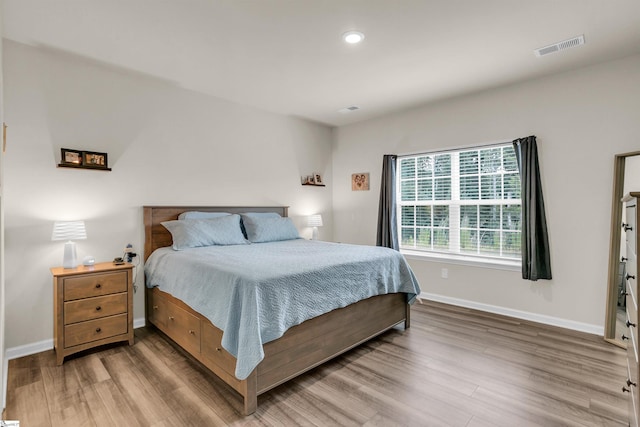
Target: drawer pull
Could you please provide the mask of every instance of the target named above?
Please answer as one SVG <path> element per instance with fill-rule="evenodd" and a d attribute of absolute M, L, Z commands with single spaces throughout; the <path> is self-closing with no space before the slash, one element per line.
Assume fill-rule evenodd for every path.
<path fill-rule="evenodd" d="M 101 284 L 99 283 L 98 282 L 95 286 L 96 289 L 100 289 L 101 288 Z"/>
<path fill-rule="evenodd" d="M 632 231 L 633 229 L 633 227 L 628 224 L 623 223 L 622 226 L 622 227 L 624 230 L 625 231 Z"/>
<path fill-rule="evenodd" d="M 219 352 L 221 352 L 221 348 L 217 347 L 216 346 L 216 351 Z"/>
<path fill-rule="evenodd" d="M 633 382 L 629 379 L 626 382 L 627 386 L 632 386 L 636 387 L 637 385 L 637 383 Z"/>
<path fill-rule="evenodd" d="M 101 328 L 99 327 L 97 328 L 96 329 L 96 333 L 100 333 L 101 332 Z"/>
<path fill-rule="evenodd" d="M 623 290 L 620 293 L 621 296 L 625 296 L 625 297 L 629 295 L 629 293 Z"/>
<path fill-rule="evenodd" d="M 101 306 L 97 306 L 96 309 L 96 311 L 101 311 Z"/>
<path fill-rule="evenodd" d="M 629 327 L 634 327 L 638 326 L 636 324 L 629 321 L 626 321 L 626 326 Z"/>
<path fill-rule="evenodd" d="M 193 330 L 189 330 L 188 332 L 190 333 L 188 334 L 195 335 L 195 331 Z"/>
<path fill-rule="evenodd" d="M 622 388 L 622 392 L 626 392 L 629 393 L 630 391 L 630 390 L 623 386 Z"/>
<path fill-rule="evenodd" d="M 172 320 L 173 322 L 174 318 L 173 316 L 169 316 L 169 320 Z"/>
<path fill-rule="evenodd" d="M 635 275 L 633 275 L 627 274 L 626 276 L 626 280 L 629 280 L 631 277 L 631 279 L 635 279 Z"/>
<path fill-rule="evenodd" d="M 158 310 L 158 306 L 156 305 L 154 305 L 153 308 L 154 310 Z"/>
<path fill-rule="evenodd" d="M 624 342 L 624 340 L 629 340 L 629 336 L 628 338 L 627 336 L 623 334 L 621 337 L 621 338 Z"/>
<path fill-rule="evenodd" d="M 628 260 L 629 259 L 623 256 L 621 258 L 621 262 L 624 262 Z"/>

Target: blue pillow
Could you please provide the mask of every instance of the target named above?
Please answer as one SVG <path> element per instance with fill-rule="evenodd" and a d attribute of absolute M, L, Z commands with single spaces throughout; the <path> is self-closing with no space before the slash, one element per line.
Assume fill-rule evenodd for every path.
<path fill-rule="evenodd" d="M 188 248 L 218 245 L 235 245 L 248 243 L 241 231 L 240 226 L 240 215 L 226 215 L 218 218 L 204 219 L 192 219 L 165 221 L 161 223 L 171 234 L 173 238 L 173 244 L 172 248 L 177 251 Z"/>
<path fill-rule="evenodd" d="M 281 218 L 281 215 L 275 212 L 245 212 L 240 214 L 244 219 L 244 217 L 259 218 Z"/>
<path fill-rule="evenodd" d="M 212 212 L 192 211 L 188 211 L 180 214 L 178 217 L 179 220 L 190 219 L 204 219 L 217 218 L 230 215 L 230 213 L 224 212 Z"/>
<path fill-rule="evenodd" d="M 243 222 L 248 240 L 253 243 L 270 242 L 274 241 L 291 240 L 300 238 L 298 231 L 290 218 L 262 216 L 243 216 Z"/>
<path fill-rule="evenodd" d="M 243 213 L 240 213 L 241 217 L 241 222 L 240 224 L 243 235 L 247 238 L 247 232 L 245 226 L 245 219 L 252 218 L 282 218 L 279 214 L 275 212 L 247 212 Z"/>

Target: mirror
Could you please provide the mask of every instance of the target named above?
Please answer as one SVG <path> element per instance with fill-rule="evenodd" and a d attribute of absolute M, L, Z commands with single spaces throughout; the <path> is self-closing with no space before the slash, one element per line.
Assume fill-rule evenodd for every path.
<path fill-rule="evenodd" d="M 624 348 L 627 344 L 620 338 L 626 329 L 624 322 L 626 318 L 624 300 L 621 295 L 624 289 L 624 265 L 621 261 L 626 246 L 621 227 L 623 220 L 623 205 L 621 200 L 623 196 L 631 191 L 640 191 L 640 151 L 616 155 L 614 161 L 614 172 L 611 219 L 609 267 L 606 313 L 604 335 L 606 341 Z"/>

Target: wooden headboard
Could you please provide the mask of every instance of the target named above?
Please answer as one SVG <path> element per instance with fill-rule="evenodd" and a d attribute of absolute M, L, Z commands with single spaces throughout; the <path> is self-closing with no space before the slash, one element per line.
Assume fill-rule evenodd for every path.
<path fill-rule="evenodd" d="M 146 261 L 152 252 L 161 247 L 171 246 L 173 244 L 171 234 L 161 223 L 165 221 L 174 220 L 178 219 L 178 215 L 184 212 L 189 211 L 220 212 L 236 213 L 251 212 L 275 212 L 284 217 L 288 216 L 288 207 L 284 206 L 272 207 L 259 206 L 255 207 L 194 206 L 144 206 L 144 227 L 145 233 L 144 260 Z"/>

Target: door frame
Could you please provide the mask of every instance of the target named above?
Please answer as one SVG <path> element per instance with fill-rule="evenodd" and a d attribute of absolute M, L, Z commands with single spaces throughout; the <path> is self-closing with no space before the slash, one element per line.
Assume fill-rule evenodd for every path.
<path fill-rule="evenodd" d="M 618 294 L 618 287 L 617 283 L 620 258 L 620 254 L 622 215 L 622 198 L 624 195 L 624 183 L 626 158 L 640 155 L 640 151 L 625 153 L 615 155 L 614 160 L 614 169 L 611 214 L 610 245 L 608 269 L 608 277 L 604 337 L 606 341 L 624 348 L 626 344 L 616 339 L 615 335 L 616 329 L 616 318 Z"/>

